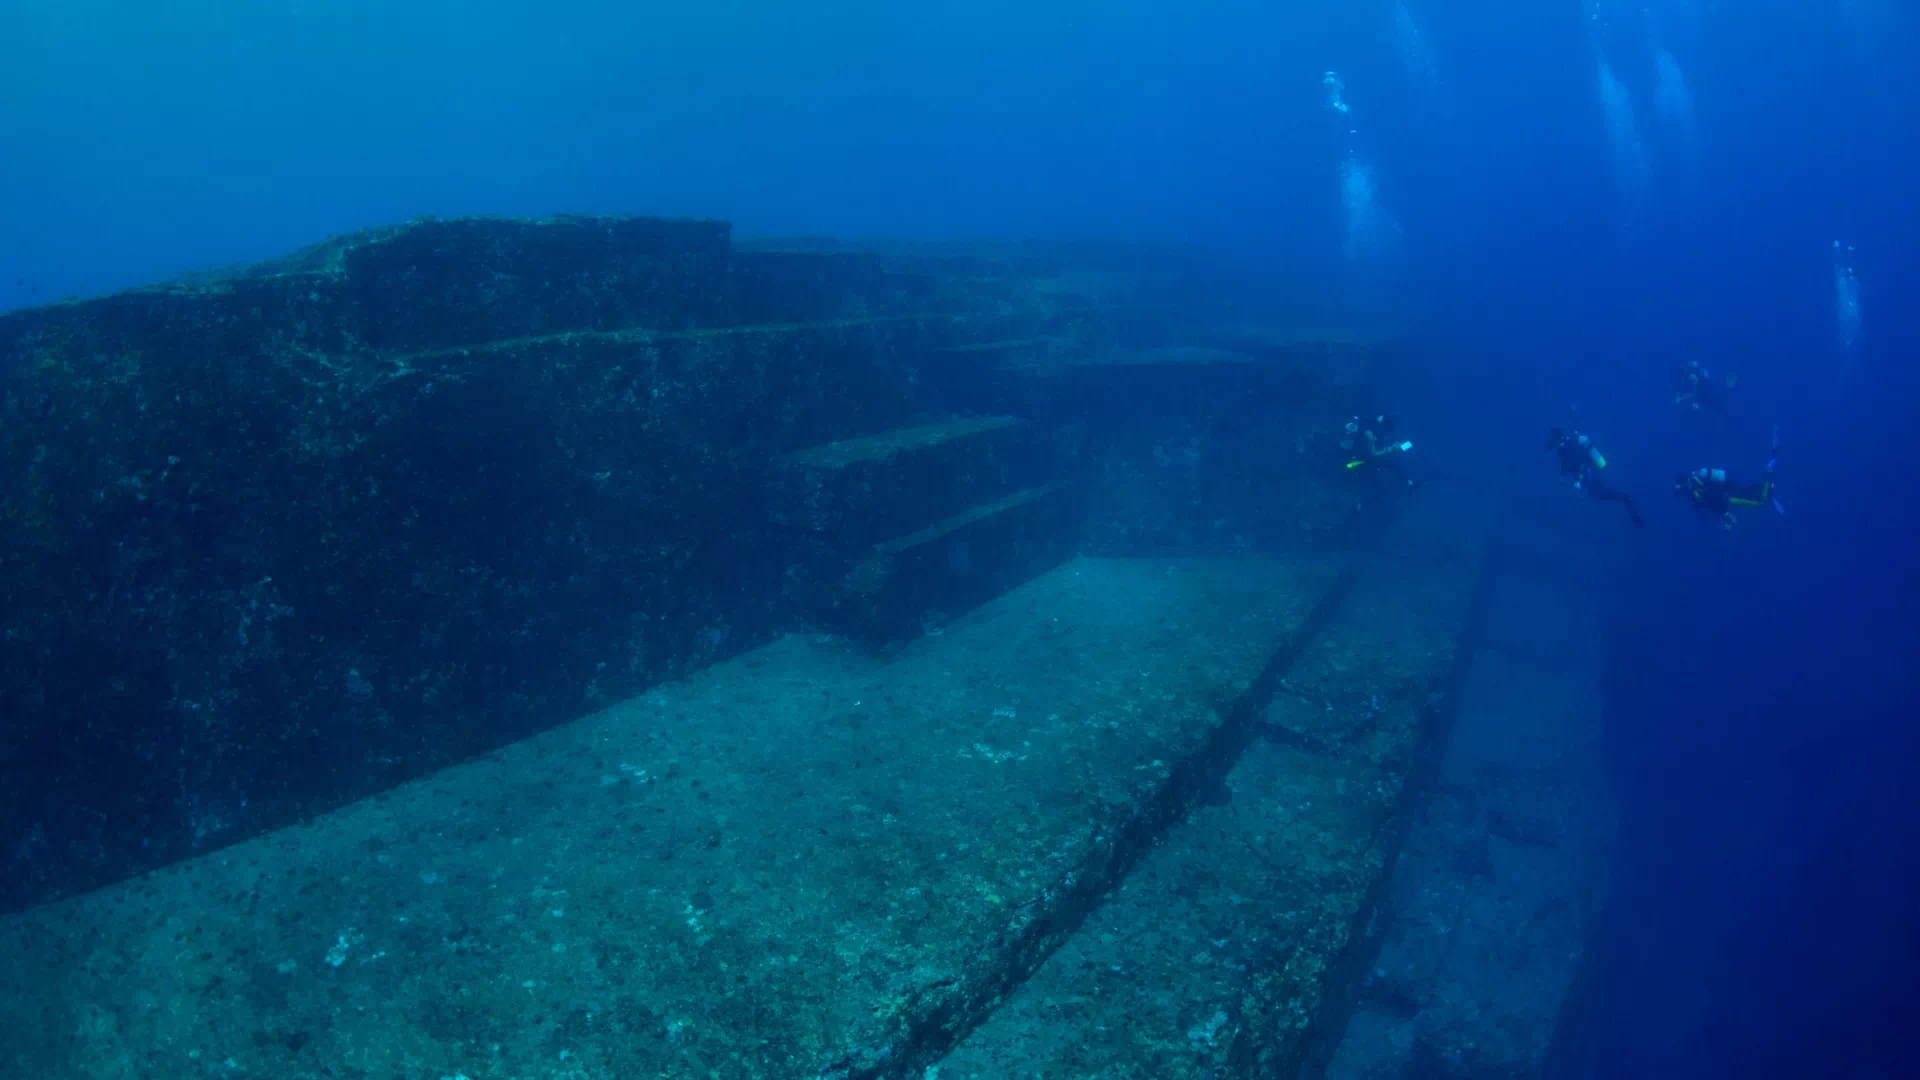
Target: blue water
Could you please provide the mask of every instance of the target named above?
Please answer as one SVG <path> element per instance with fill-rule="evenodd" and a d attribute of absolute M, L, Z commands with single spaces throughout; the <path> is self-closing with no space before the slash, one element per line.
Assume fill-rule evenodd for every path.
<path fill-rule="evenodd" d="M 1407 319 L 1449 345 L 1424 407 L 1481 417 L 1480 459 L 1548 468 L 1539 441 L 1553 423 L 1593 430 L 1650 513 L 1641 534 L 1598 512 L 1594 527 L 1617 539 L 1609 696 L 1613 762 L 1628 821 L 1595 1076 L 1903 1075 L 1919 906 L 1915 656 L 1914 466 L 1920 165 L 1920 11 L 1894 0 L 1659 0 L 1650 7 L 1588 0 L 1141 3 L 1137 0 L 644 4 L 552 0 L 536 8 L 490 0 L 209 0 L 189 6 L 113 0 L 12 0 L 0 10 L 0 310 L 280 253 L 330 233 L 422 214 L 618 211 L 725 216 L 744 234 L 1145 236 L 1197 244 L 1292 293 Z M 1754 473 L 1778 422 L 1785 518 L 1755 512 L 1728 534 L 1666 495 L 1671 475 L 1702 464 Z M 1686 416 L 1669 406 L 1670 372 L 1687 357 L 1740 376 L 1729 415 Z"/>

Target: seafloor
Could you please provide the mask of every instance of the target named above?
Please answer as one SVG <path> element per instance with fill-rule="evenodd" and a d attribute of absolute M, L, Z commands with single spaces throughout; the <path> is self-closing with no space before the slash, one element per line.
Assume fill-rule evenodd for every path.
<path fill-rule="evenodd" d="M 1573 542 L 1548 514 L 1483 486 L 1438 477 L 1410 492 L 1347 468 L 1332 443 L 1345 416 L 1380 400 L 1406 350 L 1386 328 L 1328 325 L 1241 295 L 1161 252 L 1024 246 L 855 250 L 820 243 L 735 246 L 717 223 L 566 219 L 423 223 L 335 240 L 272 265 L 1 318 L 0 529 L 10 613 L 0 652 L 0 833 L 8 872 L 0 948 L 0 1063 L 11 1076 L 103 1078 L 1121 1078 L 1546 1076 L 1574 1038 L 1612 828 L 1599 757 L 1594 601 L 1562 567 Z"/>

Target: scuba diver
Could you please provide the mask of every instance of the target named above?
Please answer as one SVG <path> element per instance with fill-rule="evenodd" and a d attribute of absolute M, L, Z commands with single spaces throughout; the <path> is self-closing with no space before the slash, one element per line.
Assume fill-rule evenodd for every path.
<path fill-rule="evenodd" d="M 1345 468 L 1351 471 L 1365 468 L 1378 473 L 1390 473 L 1403 482 L 1405 487 L 1414 487 L 1416 482 L 1398 456 L 1412 451 L 1413 442 L 1397 438 L 1395 419 L 1389 415 L 1381 414 L 1368 421 L 1356 416 L 1346 423 L 1339 445 L 1345 456 Z"/>
<path fill-rule="evenodd" d="M 1726 405 L 1721 386 L 1715 383 L 1707 369 L 1696 360 L 1689 360 L 1676 370 L 1674 402 L 1676 406 L 1684 406 L 1693 411 L 1711 410 L 1725 413 Z M 1730 391 L 1735 385 L 1735 376 L 1728 376 L 1723 388 Z"/>
<path fill-rule="evenodd" d="M 1576 489 L 1595 499 L 1622 503 L 1635 527 L 1644 525 L 1634 497 L 1609 486 L 1600 477 L 1600 471 L 1606 467 L 1605 458 L 1584 434 L 1557 427 L 1550 430 L 1546 446 L 1556 454 L 1561 474 L 1572 478 Z"/>
<path fill-rule="evenodd" d="M 1705 467 L 1681 475 L 1675 479 L 1673 490 L 1676 495 L 1688 498 L 1697 509 L 1716 515 L 1724 527 L 1730 530 L 1737 524 L 1736 510 L 1770 505 L 1777 513 L 1784 514 L 1784 507 L 1775 494 L 1775 472 L 1779 442 L 1779 433 L 1777 425 L 1773 432 L 1770 454 L 1760 481 L 1752 483 L 1735 483 L 1729 480 L 1725 470 Z"/>

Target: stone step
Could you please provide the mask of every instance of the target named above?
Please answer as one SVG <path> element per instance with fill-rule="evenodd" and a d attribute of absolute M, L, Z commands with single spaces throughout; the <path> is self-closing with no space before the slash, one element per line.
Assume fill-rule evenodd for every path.
<path fill-rule="evenodd" d="M 1284 322 L 1241 322 L 1222 324 L 1191 332 L 1187 335 L 1196 343 L 1268 359 L 1279 359 L 1303 353 L 1377 349 L 1390 345 L 1397 335 L 1391 328 L 1355 326 L 1342 327 L 1297 320 Z"/>
<path fill-rule="evenodd" d="M 566 452 L 593 476 L 612 468 L 614 481 L 643 480 L 657 489 L 702 486 L 715 473 L 759 472 L 778 454 L 831 437 L 848 437 L 897 424 L 918 406 L 905 365 L 948 319 L 929 314 L 659 332 L 647 330 L 565 333 L 415 354 L 374 362 L 359 378 L 369 385 L 362 408 L 391 401 L 391 423 L 406 423 L 453 408 L 449 401 L 473 398 L 482 417 L 552 408 L 599 421 L 590 433 L 569 433 Z M 641 444 L 659 465 L 643 471 L 621 466 Z"/>
<path fill-rule="evenodd" d="M 1065 369 L 1104 368 L 1120 369 L 1153 367 L 1178 369 L 1219 364 L 1248 364 L 1255 359 L 1246 353 L 1202 345 L 1176 344 L 1139 349 L 1092 352 L 1063 358 L 1060 366 Z"/>
<path fill-rule="evenodd" d="M 0 577 L 10 596 L 0 660 L 0 911 L 114 879 L 246 834 L 292 822 L 574 717 L 792 625 L 778 601 L 804 545 L 769 524 L 762 502 L 771 463 L 780 452 L 901 424 L 929 408 L 910 382 L 910 366 L 941 317 L 898 317 L 686 331 L 573 332 L 404 354 L 364 350 L 338 314 L 269 308 L 225 328 L 231 298 L 287 283 L 271 276 L 188 295 L 150 291 L 0 319 L 0 418 Z M 302 346 L 308 327 L 346 336 L 339 350 Z"/>
<path fill-rule="evenodd" d="M 1392 328 L 1355 326 L 1351 327 L 1320 325 L 1305 321 L 1267 323 L 1255 322 L 1228 324 L 1192 332 L 1188 336 L 1195 344 L 1240 353 L 1261 362 L 1311 374 L 1315 380 L 1333 388 L 1353 389 L 1362 383 L 1372 365 L 1390 352 L 1398 336 Z"/>
<path fill-rule="evenodd" d="M 1037 364 L 1045 357 L 1072 354 L 1078 347 L 1073 340 L 1065 337 L 1040 335 L 975 341 L 963 341 L 928 350 L 930 355 L 974 362 L 984 366 L 1017 367 Z"/>
<path fill-rule="evenodd" d="M 1369 941 L 1365 933 L 1398 847 L 1407 809 L 1444 728 L 1446 687 L 1468 642 L 1469 618 L 1481 578 L 1480 561 L 1469 559 L 1442 567 L 1380 555 L 1370 559 L 1323 626 L 1306 638 L 1287 662 L 1265 725 L 1270 737 L 1248 747 L 1225 776 L 1046 964 L 942 1064 L 941 1080 L 1057 1077 L 1131 1078 L 1293 1076 L 1337 1039 Z M 1491 529 L 1491 499 L 1434 492 L 1421 498 L 1443 499 Z"/>
<path fill-rule="evenodd" d="M 1473 656 L 1437 785 L 1425 798 L 1391 884 L 1385 939 L 1347 1033 L 1326 1075 L 1337 1080 L 1406 1080 L 1432 1074 L 1519 1077 L 1568 1074 L 1550 1065 L 1570 1019 L 1578 1024 L 1578 993 L 1600 917 L 1615 829 L 1613 800 L 1607 786 L 1602 719 L 1604 646 L 1599 621 L 1583 608 L 1580 585 L 1563 589 L 1508 569 L 1498 574 L 1489 592 L 1487 624 Z M 1538 667 L 1538 651 L 1519 630 L 1535 625 L 1576 646 L 1554 652 L 1550 666 Z"/>
<path fill-rule="evenodd" d="M 1057 338 L 1029 338 L 976 345 L 977 363 L 965 372 L 974 393 L 1011 403 L 1005 408 L 1029 413 L 1061 408 L 1137 411 L 1142 400 L 1203 398 L 1209 400 L 1297 400 L 1324 390 L 1351 387 L 1384 353 L 1386 343 L 1369 338 L 1338 338 L 1328 343 L 1263 349 L 1233 340 L 1205 339 L 1131 345 L 1108 338 L 1096 344 Z"/>
<path fill-rule="evenodd" d="M 1046 445 L 1037 430 L 1014 417 L 994 416 L 953 420 L 892 430 L 781 455 L 768 493 L 771 519 L 785 527 L 815 533 L 847 546 L 867 546 L 904 534 L 1047 476 Z"/>
<path fill-rule="evenodd" d="M 897 312 L 925 312 L 936 300 L 937 283 L 931 275 L 890 271 L 880 253 L 852 250 L 812 250 L 754 245 L 735 248 L 729 264 L 738 321 L 750 323 L 836 319 Z"/>
<path fill-rule="evenodd" d="M 300 825 L 73 899 L 0 920 L 0 1066 L 17 1076 L 539 1076 L 916 1077 L 1039 961 L 1179 811 L 1194 762 L 1213 758 L 1258 677 L 1339 574 L 1333 557 L 1288 560 L 1075 560 L 882 657 L 832 637 L 789 636 L 613 708 Z"/>
<path fill-rule="evenodd" d="M 642 326 L 663 329 L 719 324 L 729 318 L 724 286 L 731 228 L 726 222 L 615 217 L 562 217 L 533 222 L 469 219 L 415 222 L 343 252 L 337 265 L 363 315 L 367 345 L 380 350 L 407 350 L 557 332 Z"/>
<path fill-rule="evenodd" d="M 1057 1076 L 1150 1080 L 1161 1078 L 1291 1075 L 1254 1069 L 1254 1057 L 1264 1049 L 1302 1051 L 1367 898 L 1367 884 L 1378 877 L 1397 798 L 1381 773 L 1361 763 L 1264 742 L 1245 752 L 1228 780 L 1232 805 L 1201 807 L 1140 865 L 1042 968 L 941 1064 L 940 1080 L 1025 1080 Z"/>
<path fill-rule="evenodd" d="M 1081 350 L 1084 346 L 1067 336 L 1047 334 L 1029 327 L 1013 328 L 999 335 L 974 327 L 948 327 L 953 340 L 926 349 L 916 373 L 919 382 L 937 400 L 952 402 L 977 412 L 1031 415 L 1048 400 L 1037 391 L 1029 369 L 1054 362 L 1052 358 Z"/>
<path fill-rule="evenodd" d="M 910 533 L 876 544 L 834 582 L 817 614 L 821 624 L 867 642 L 899 639 L 938 629 L 947 620 L 1061 562 L 1076 546 L 1077 499 L 1066 484 L 1028 488 L 963 510 Z"/>
<path fill-rule="evenodd" d="M 1222 363 L 1237 364 L 1251 363 L 1256 358 L 1246 352 L 1203 345 L 1180 344 L 1133 348 L 1093 348 L 1062 336 L 1035 336 L 965 343 L 928 350 L 934 356 L 971 359 L 983 367 L 1001 371 L 1048 375 L 1084 368 L 1179 367 Z"/>
<path fill-rule="evenodd" d="M 425 219 L 338 236 L 284 257 L 248 266 L 190 275 L 174 282 L 68 306 L 66 313 L 84 318 L 104 349 L 122 346 L 163 362 L 177 349 L 191 362 L 202 362 L 209 341 L 245 340 L 268 349 L 285 342 L 320 351 L 411 351 L 560 332 L 647 326 L 658 330 L 724 324 L 734 317 L 725 286 L 731 228 L 725 221 L 621 216 L 562 216 L 536 220 L 484 218 Z"/>

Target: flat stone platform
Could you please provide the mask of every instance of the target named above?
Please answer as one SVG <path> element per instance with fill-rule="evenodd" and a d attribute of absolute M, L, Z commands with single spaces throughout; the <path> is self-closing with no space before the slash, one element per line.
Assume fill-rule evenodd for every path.
<path fill-rule="evenodd" d="M 1337 555 L 1285 559 L 1073 560 L 972 611 L 934 635 L 877 655 L 834 637 L 790 636 L 610 709 L 320 818 L 101 890 L 0 920 L 0 1072 L 23 1077 L 440 1078 L 845 1078 L 920 1075 L 1051 952 L 1153 839 L 1183 813 L 1196 763 L 1217 760 L 1260 675 L 1342 571 Z"/>
<path fill-rule="evenodd" d="M 1367 935 L 1406 827 L 1407 812 L 1445 737 L 1450 684 L 1467 648 L 1496 502 L 1485 493 L 1431 485 L 1415 493 L 1331 615 L 1290 655 L 1264 725 L 1269 737 L 1247 748 L 1223 779 L 1152 851 L 1070 940 L 942 1064 L 940 1080 L 1208 1080 L 1301 1076 L 1337 1042 L 1371 949 Z M 1437 517 L 1453 521 L 1461 544 L 1453 558 L 1397 556 L 1398 540 L 1427 532 Z"/>
<path fill-rule="evenodd" d="M 1610 574 L 1588 572 L 1603 541 L 1580 529 L 1579 519 L 1557 534 L 1528 517 L 1508 516 L 1491 557 L 1486 616 L 1469 655 L 1451 738 L 1431 789 L 1425 792 L 1390 885 L 1383 943 L 1342 1041 L 1324 1076 L 1329 1080 L 1417 1080 L 1424 1077 L 1491 1076 L 1525 1080 L 1575 1074 L 1586 1007 L 1582 985 L 1606 963 L 1597 946 L 1617 828 L 1605 754 L 1606 640 L 1601 591 Z"/>

